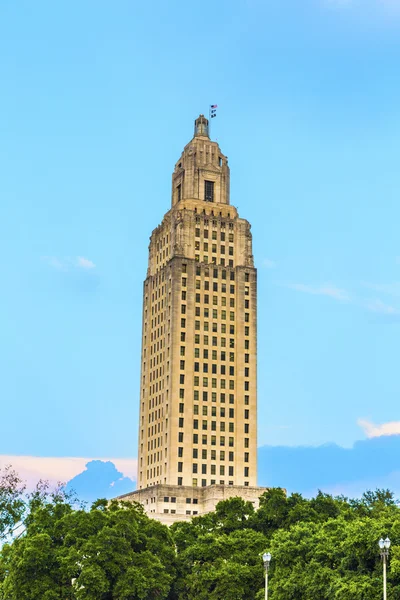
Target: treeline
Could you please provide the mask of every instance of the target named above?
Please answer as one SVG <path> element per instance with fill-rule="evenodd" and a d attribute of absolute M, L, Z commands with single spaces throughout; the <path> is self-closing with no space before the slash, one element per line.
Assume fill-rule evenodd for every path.
<path fill-rule="evenodd" d="M 88 511 L 60 489 L 51 494 L 43 482 L 32 495 L 27 496 L 18 476 L 9 469 L 0 476 L 0 537 L 3 541 L 0 557 L 0 600 L 262 600 L 264 596 L 264 573 L 261 554 L 268 549 L 272 555 L 270 570 L 270 599 L 278 600 L 376 600 L 382 597 L 382 568 L 377 540 L 388 535 L 392 542 L 388 572 L 388 600 L 400 599 L 400 509 L 389 491 L 367 492 L 359 501 L 320 493 L 310 501 L 297 494 L 288 496 L 280 489 L 272 489 L 262 496 L 259 510 L 254 510 L 252 504 L 237 498 L 219 503 L 215 512 L 167 527 L 147 517 L 139 505 L 98 500 Z"/>

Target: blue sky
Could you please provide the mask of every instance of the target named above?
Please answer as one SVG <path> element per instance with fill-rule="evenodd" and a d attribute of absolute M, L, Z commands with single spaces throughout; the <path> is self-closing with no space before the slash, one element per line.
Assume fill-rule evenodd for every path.
<path fill-rule="evenodd" d="M 0 393 L 2 429 L 0 451 L 3 461 L 13 456 L 52 458 L 74 457 L 83 468 L 85 458 L 131 459 L 130 477 L 136 454 L 142 282 L 146 274 L 148 236 L 170 206 L 170 178 L 175 161 L 192 135 L 193 119 L 213 102 L 220 106 L 211 131 L 231 163 L 231 201 L 252 224 L 255 258 L 259 271 L 259 444 L 275 446 L 321 445 L 329 441 L 348 448 L 361 439 L 400 434 L 398 357 L 400 316 L 399 168 L 400 140 L 400 3 L 396 0 L 222 0 L 213 4 L 85 0 L 3 1 L 0 5 L 0 203 L 0 267 L 2 287 L 0 298 Z"/>

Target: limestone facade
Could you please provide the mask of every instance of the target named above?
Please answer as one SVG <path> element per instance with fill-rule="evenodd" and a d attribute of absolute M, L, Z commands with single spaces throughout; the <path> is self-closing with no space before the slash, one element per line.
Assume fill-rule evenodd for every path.
<path fill-rule="evenodd" d="M 230 205 L 230 175 L 227 157 L 223 155 L 217 143 L 209 140 L 207 119 L 201 115 L 195 122 L 194 138 L 185 146 L 172 175 L 171 208 L 150 237 L 148 268 L 143 290 L 143 310 L 137 491 L 136 498 L 144 498 L 147 511 L 148 499 L 159 515 L 167 515 L 163 498 L 192 498 L 197 497 L 200 514 L 212 505 L 215 493 L 238 495 L 248 487 L 255 502 L 262 491 L 255 493 L 257 482 L 257 276 L 252 253 L 252 236 L 249 222 L 239 216 L 236 208 Z M 174 486 L 175 491 L 167 491 L 164 486 Z"/>
<path fill-rule="evenodd" d="M 126 501 L 134 501 L 143 505 L 146 513 L 150 516 L 168 525 L 178 520 L 189 520 L 194 516 L 202 515 L 214 511 L 218 502 L 235 497 L 240 497 L 246 501 L 250 501 L 257 510 L 259 506 L 259 497 L 267 488 L 237 486 L 215 485 L 204 487 L 182 486 L 158 484 L 138 491 L 123 495 L 119 499 Z"/>

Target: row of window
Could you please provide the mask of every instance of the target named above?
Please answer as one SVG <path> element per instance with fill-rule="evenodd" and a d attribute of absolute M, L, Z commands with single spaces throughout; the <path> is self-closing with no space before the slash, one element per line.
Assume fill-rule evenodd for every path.
<path fill-rule="evenodd" d="M 234 233 L 230 232 L 227 238 L 225 231 L 221 231 L 220 234 L 220 241 L 226 241 L 226 239 L 231 243 L 235 242 L 234 241 Z M 195 227 L 195 237 L 202 237 L 206 239 L 210 238 L 209 237 L 209 230 L 204 228 L 203 232 L 203 236 L 201 236 L 201 231 L 199 227 Z M 217 240 L 217 230 L 212 230 L 211 240 Z"/>
<path fill-rule="evenodd" d="M 177 480 L 177 485 L 182 487 L 183 483 L 183 477 L 178 477 Z M 197 488 L 198 484 L 198 479 L 193 477 L 192 482 L 192 486 Z M 244 471 L 244 477 L 249 477 L 249 468 L 245 466 Z M 207 486 L 207 482 L 206 478 L 201 480 L 201 484 L 202 488 Z M 210 485 L 216 485 L 217 483 L 216 479 L 211 479 L 210 481 Z M 225 480 L 220 480 L 218 485 L 225 485 Z M 235 482 L 231 481 L 227 481 L 229 486 L 233 486 Z M 244 481 L 244 486 L 248 487 L 249 486 L 249 482 L 248 481 Z"/>
<path fill-rule="evenodd" d="M 227 409 L 224 407 L 220 407 L 219 412 L 219 417 L 223 418 L 227 417 L 233 419 L 235 416 L 235 412 L 234 408 Z M 210 415 L 216 417 L 217 415 L 217 407 L 215 406 L 208 407 L 207 405 L 202 405 L 202 416 L 206 416 Z M 193 405 L 193 413 L 198 416 L 199 413 L 199 405 Z M 179 403 L 179 412 L 184 414 L 184 403 Z"/>
<path fill-rule="evenodd" d="M 201 338 L 200 334 L 195 334 L 194 340 L 195 344 L 201 344 Z M 204 335 L 202 339 L 202 343 L 207 346 L 209 343 L 209 335 Z M 235 326 L 230 324 L 229 329 L 229 334 L 234 336 L 235 330 Z M 215 335 L 212 338 L 212 346 L 218 346 L 218 339 Z M 250 335 L 250 328 L 247 326 L 244 327 L 244 333 L 246 337 Z M 226 347 L 226 338 L 221 338 L 220 343 L 221 347 Z M 225 326 L 222 323 L 221 327 L 221 333 L 226 333 L 226 329 L 222 329 Z M 234 346 L 234 341 L 230 340 L 230 347 L 233 348 Z"/>
<path fill-rule="evenodd" d="M 217 438 L 214 434 L 210 436 L 210 441 L 209 443 L 207 434 L 203 434 L 201 438 L 201 445 L 208 445 L 210 442 L 211 446 L 217 446 Z M 234 437 L 228 437 L 228 443 L 226 444 L 226 436 L 219 436 L 219 444 L 222 448 L 227 445 L 230 447 L 234 447 Z M 199 444 L 199 434 L 193 434 L 193 444 Z M 245 433 L 247 434 L 249 433 L 249 429 L 245 427 Z M 179 443 L 183 443 L 180 441 L 179 439 Z"/>
<path fill-rule="evenodd" d="M 229 374 L 229 376 L 235 376 L 235 367 L 230 365 L 228 369 L 225 365 L 220 365 L 220 374 L 223 375 Z M 209 366 L 207 362 L 203 364 L 202 373 L 209 373 Z M 212 363 L 211 368 L 211 374 L 217 374 L 217 365 Z M 194 364 L 194 372 L 200 372 L 200 363 L 196 362 Z M 185 361 L 180 361 L 180 368 L 184 370 L 185 368 Z"/>
<path fill-rule="evenodd" d="M 192 463 L 192 474 L 196 474 L 200 473 L 199 469 L 199 465 L 196 463 Z M 201 474 L 206 475 L 207 473 L 208 465 L 204 463 L 201 467 Z M 227 474 L 231 477 L 235 476 L 234 475 L 234 467 L 229 465 L 228 470 Z M 210 465 L 210 475 L 216 475 L 216 465 Z M 224 476 L 225 474 L 225 465 L 220 465 L 219 470 L 219 475 Z M 183 472 L 183 463 L 178 461 L 178 472 Z"/>
<path fill-rule="evenodd" d="M 178 443 L 181 444 L 184 442 L 184 432 L 178 432 Z M 207 434 L 202 434 L 202 442 L 203 446 L 208 444 L 208 438 Z M 199 434 L 193 434 L 193 444 L 199 444 Z M 246 435 L 249 434 L 249 424 L 245 422 L 244 427 L 244 432 Z M 211 445 L 216 446 L 216 436 L 210 436 L 211 441 Z M 225 436 L 220 436 L 220 446 L 225 446 Z M 229 446 L 234 446 L 234 438 L 229 436 Z M 183 425 L 179 426 L 183 428 Z"/>
<path fill-rule="evenodd" d="M 208 227 L 209 225 L 209 219 L 205 217 L 204 222 L 204 228 Z M 233 230 L 234 226 L 233 222 L 229 222 L 228 224 L 229 230 Z M 218 224 L 217 220 L 213 219 L 212 222 L 212 226 L 216 228 Z M 220 225 L 221 229 L 225 229 L 225 221 L 221 221 Z M 202 222 L 201 221 L 200 217 L 196 217 L 196 224 L 200 224 Z M 230 215 L 229 211 L 227 215 L 230 219 Z M 211 215 L 214 215 L 213 211 L 211 211 Z M 222 216 L 222 212 L 220 212 L 220 216 Z M 195 207 L 195 212 L 197 212 L 196 208 Z"/>
<path fill-rule="evenodd" d="M 230 462 L 234 462 L 234 452 L 230 451 L 226 453 L 225 450 L 220 450 L 219 456 L 219 460 L 223 462 L 226 460 L 226 454 L 228 455 L 228 459 Z M 201 456 L 202 460 L 207 460 L 208 456 L 208 449 L 202 449 L 202 454 Z M 217 460 L 217 450 L 211 450 L 210 453 L 211 460 Z M 199 455 L 198 454 L 198 449 L 193 447 L 193 459 L 198 459 Z M 183 447 L 178 447 L 178 457 L 181 458 L 183 457 Z M 249 454 L 247 451 L 244 455 L 244 462 L 249 462 Z M 249 447 L 248 444 L 244 446 Z"/>
<path fill-rule="evenodd" d="M 202 394 L 202 400 L 205 402 L 208 402 L 209 392 L 203 389 Z M 200 398 L 200 394 L 199 390 L 194 390 L 193 394 L 194 396 L 194 402 L 198 402 Z M 226 399 L 226 393 L 220 393 L 220 397 L 219 399 L 221 403 L 225 403 Z M 213 403 L 217 401 L 217 392 L 211 392 L 211 399 Z M 233 405 L 235 401 L 234 394 L 229 394 L 229 403 Z M 244 404 L 249 406 L 249 395 L 245 394 L 244 397 Z M 181 388 L 179 397 L 182 399 L 184 398 L 184 390 Z"/>
<path fill-rule="evenodd" d="M 176 510 L 175 509 L 171 509 L 169 512 L 169 509 L 164 509 L 164 513 L 167 514 L 176 514 Z M 190 510 L 186 510 L 186 515 L 190 515 L 192 514 L 194 516 L 198 515 L 198 511 L 195 511 L 191 512 Z M 180 485 L 182 485 L 181 483 Z"/>
<path fill-rule="evenodd" d="M 226 252 L 226 246 L 221 244 L 218 248 L 217 244 L 211 244 L 211 247 L 209 251 L 209 245 L 207 242 L 203 242 L 203 252 L 208 252 L 210 251 L 214 254 L 218 252 L 224 255 Z M 234 256 L 234 247 L 232 246 L 228 246 L 228 255 L 230 256 Z M 197 241 L 195 243 L 195 251 L 199 251 L 201 250 L 200 243 L 201 242 Z"/>
<path fill-rule="evenodd" d="M 198 499 L 196 498 L 186 498 L 186 504 L 192 504 L 190 503 L 197 504 L 198 504 Z M 164 496 L 164 502 L 167 502 L 176 503 L 176 497 L 170 497 L 166 496 L 165 498 Z"/>
<path fill-rule="evenodd" d="M 212 360 L 218 360 L 218 350 L 211 350 L 211 356 Z M 200 358 L 200 348 L 196 347 L 194 349 L 194 358 Z M 208 360 L 209 356 L 209 351 L 206 347 L 203 350 L 203 358 Z M 186 353 L 186 347 L 181 345 L 180 350 L 180 355 L 185 357 Z M 244 349 L 249 351 L 249 340 L 245 339 L 244 342 Z M 244 354 L 245 363 L 250 363 L 250 355 L 247 353 Z M 235 342 L 234 338 L 229 340 L 229 346 L 234 349 Z M 221 360 L 226 360 L 226 352 L 221 350 Z M 185 332 L 181 332 L 181 341 L 185 343 L 185 339 L 186 335 Z M 230 361 L 234 361 L 234 353 L 230 351 L 229 355 Z M 152 360 L 150 360 L 150 367 L 156 364 L 154 358 L 154 362 L 152 365 Z M 162 361 L 161 354 L 160 356 L 160 364 Z M 144 368 L 147 363 L 144 362 Z M 157 364 L 159 362 L 157 356 Z"/>
<path fill-rule="evenodd" d="M 196 263 L 203 262 L 206 264 L 218 264 L 217 262 L 217 258 L 212 256 L 210 262 L 209 260 L 209 256 L 207 255 L 203 255 L 202 260 L 200 260 L 200 256 L 199 254 L 195 254 L 195 259 Z M 225 258 L 220 257 L 219 262 L 220 266 L 228 266 L 233 268 L 234 267 L 234 263 L 233 259 L 229 259 L 227 264 L 225 261 Z"/>
<path fill-rule="evenodd" d="M 228 382 L 229 388 L 227 385 L 227 380 L 223 379 L 211 378 L 211 387 L 216 390 L 217 386 L 217 381 L 220 389 L 224 389 L 235 390 L 235 380 L 229 380 Z M 209 387 L 209 377 L 203 377 L 200 383 L 200 376 L 194 376 L 193 383 L 194 387 L 199 387 L 200 385 L 203 387 Z M 244 381 L 244 391 L 249 391 L 250 387 L 249 381 Z"/>
<path fill-rule="evenodd" d="M 202 430 L 207 432 L 209 423 L 207 420 L 203 420 L 202 423 Z M 217 430 L 217 422 L 215 421 L 211 421 L 210 424 L 210 428 L 213 432 Z M 193 429 L 198 431 L 199 427 L 199 420 L 194 418 L 193 423 Z M 235 428 L 234 427 L 234 422 L 229 422 L 228 424 L 228 428 L 230 433 L 234 433 Z M 225 421 L 221 421 L 220 423 L 219 421 L 220 431 L 225 431 L 226 427 L 226 423 Z"/>

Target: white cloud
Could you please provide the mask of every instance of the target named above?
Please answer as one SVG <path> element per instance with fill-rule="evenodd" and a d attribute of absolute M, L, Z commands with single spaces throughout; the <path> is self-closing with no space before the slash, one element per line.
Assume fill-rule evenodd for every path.
<path fill-rule="evenodd" d="M 378 299 L 367 303 L 366 308 L 371 311 L 387 315 L 396 315 L 400 314 L 400 311 L 394 307 L 385 303 Z"/>
<path fill-rule="evenodd" d="M 91 269 L 95 268 L 95 264 L 90 260 L 84 257 L 77 257 L 77 266 L 84 269 Z"/>
<path fill-rule="evenodd" d="M 271 269 L 276 268 L 276 262 L 270 259 L 266 258 L 265 258 L 263 262 L 263 266 L 266 268 Z"/>
<path fill-rule="evenodd" d="M 57 270 L 63 271 L 67 271 L 79 268 L 79 269 L 90 270 L 95 268 L 96 266 L 94 262 L 87 258 L 80 256 L 73 258 L 61 258 L 53 256 L 44 256 L 43 259 L 49 266 Z"/>
<path fill-rule="evenodd" d="M 66 483 L 74 477 L 85 470 L 85 465 L 92 460 L 111 461 L 123 475 L 136 480 L 137 459 L 131 459 L 106 458 L 90 457 L 42 457 L 28 456 L 0 455 L 0 468 L 4 468 L 7 465 L 11 465 L 13 468 L 27 484 L 28 488 L 32 490 L 40 479 L 48 480 L 51 485 L 55 485 L 59 482 Z"/>
<path fill-rule="evenodd" d="M 394 421 L 381 424 L 377 425 L 366 419 L 358 419 L 357 423 L 364 431 L 365 435 L 369 438 L 373 438 L 385 436 L 400 435 L 400 421 Z"/>
<path fill-rule="evenodd" d="M 315 286 L 299 283 L 289 284 L 286 286 L 297 291 L 314 295 L 318 295 L 327 296 L 340 301 L 349 301 L 350 297 L 346 291 L 335 286 L 330 284 L 326 284 Z"/>
<path fill-rule="evenodd" d="M 66 270 L 66 266 L 65 262 L 56 257 L 52 256 L 45 256 L 41 258 L 48 264 L 48 265 L 57 270 Z"/>

